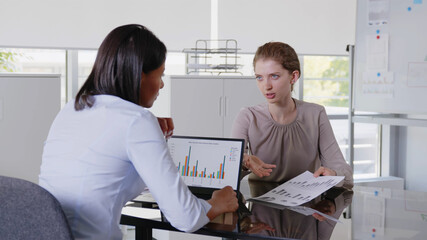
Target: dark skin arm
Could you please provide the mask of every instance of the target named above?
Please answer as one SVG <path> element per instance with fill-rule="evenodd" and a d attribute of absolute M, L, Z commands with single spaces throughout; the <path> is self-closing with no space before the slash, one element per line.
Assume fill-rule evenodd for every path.
<path fill-rule="evenodd" d="M 172 118 L 160 118 L 158 117 L 157 119 L 159 123 L 161 129 L 166 139 L 170 138 L 173 135 L 174 125 Z"/>
<path fill-rule="evenodd" d="M 236 196 L 236 192 L 229 186 L 227 186 L 220 190 L 214 191 L 211 198 L 207 202 L 213 207 L 208 211 L 207 215 L 210 220 L 212 220 L 216 217 L 224 213 L 229 212 L 233 212 L 237 210 L 238 206 L 238 201 Z M 161 129 L 166 139 L 170 138 L 173 134 L 174 126 L 172 118 L 157 118 Z"/>
<path fill-rule="evenodd" d="M 212 206 L 210 210 L 208 211 L 207 215 L 210 220 L 212 220 L 218 216 L 224 213 L 229 212 L 233 212 L 237 210 L 238 208 L 238 201 L 236 196 L 236 192 L 229 186 L 227 186 L 220 190 L 218 190 L 213 192 L 211 199 L 207 200 L 208 203 Z"/>

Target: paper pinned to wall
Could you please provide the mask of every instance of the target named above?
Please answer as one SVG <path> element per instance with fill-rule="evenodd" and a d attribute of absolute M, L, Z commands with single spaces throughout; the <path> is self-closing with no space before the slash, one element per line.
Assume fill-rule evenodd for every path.
<path fill-rule="evenodd" d="M 407 83 L 408 87 L 427 87 L 427 62 L 409 62 L 408 64 Z"/>
<path fill-rule="evenodd" d="M 405 206 L 405 210 L 409 211 L 422 213 L 427 214 L 427 205 L 425 200 L 427 199 L 427 194 L 426 192 L 406 191 L 405 190 L 404 200 Z"/>
<path fill-rule="evenodd" d="M 395 91 L 395 85 L 394 76 L 393 72 L 380 72 L 370 71 L 363 73 L 363 85 L 362 87 L 363 95 L 369 95 L 378 97 L 389 98 L 393 98 Z"/>
<path fill-rule="evenodd" d="M 368 10 L 368 24 L 371 25 L 376 25 L 387 24 L 389 20 L 389 13 L 390 5 L 389 0 L 371 0 L 369 1 Z"/>
<path fill-rule="evenodd" d="M 366 195 L 364 199 L 363 218 L 363 230 L 366 232 L 374 232 L 378 235 L 384 235 L 385 221 L 385 198 L 380 196 L 372 196 Z"/>
<path fill-rule="evenodd" d="M 387 34 L 382 34 L 380 35 L 370 35 L 366 36 L 367 40 L 367 60 L 368 68 L 372 70 L 383 71 L 388 71 L 388 62 L 389 48 L 388 44 L 389 40 L 389 35 Z"/>

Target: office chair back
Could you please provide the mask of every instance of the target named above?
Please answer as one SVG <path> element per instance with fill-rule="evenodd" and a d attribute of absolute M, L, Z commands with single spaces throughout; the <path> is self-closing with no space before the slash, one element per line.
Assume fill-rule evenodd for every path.
<path fill-rule="evenodd" d="M 60 204 L 56 198 L 46 190 L 38 185 L 28 181 L 10 177 L 0 176 L 0 239 L 18 239 L 68 240 L 73 239 L 72 234 L 65 215 Z"/>

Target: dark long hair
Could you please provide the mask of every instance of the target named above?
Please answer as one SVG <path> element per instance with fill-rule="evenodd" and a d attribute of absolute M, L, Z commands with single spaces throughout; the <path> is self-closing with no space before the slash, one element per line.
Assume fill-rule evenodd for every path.
<path fill-rule="evenodd" d="M 129 24 L 118 27 L 111 31 L 105 38 L 100 47 L 92 70 L 86 81 L 77 94 L 74 106 L 77 111 L 81 110 L 87 107 L 89 108 L 93 106 L 95 102 L 94 95 L 104 94 L 113 95 L 134 103 L 139 104 L 141 81 L 142 73 L 148 73 L 158 68 L 165 62 L 166 54 L 166 47 L 152 32 L 142 25 L 134 24 Z"/>

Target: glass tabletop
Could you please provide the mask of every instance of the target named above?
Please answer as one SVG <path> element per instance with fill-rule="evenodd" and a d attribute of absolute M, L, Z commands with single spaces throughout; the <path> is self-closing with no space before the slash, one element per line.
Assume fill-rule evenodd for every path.
<path fill-rule="evenodd" d="M 280 185 L 279 183 L 252 181 L 245 178 L 241 181 L 240 191 L 241 195 L 241 201 L 239 209 L 235 213 L 225 215 L 223 219 L 208 224 L 197 232 L 199 234 L 218 236 L 225 238 L 254 239 L 329 239 L 336 224 L 333 220 L 327 219 L 320 221 L 311 215 L 306 215 L 299 212 L 292 208 L 250 201 L 245 201 L 247 199 L 261 195 Z M 303 205 L 308 208 L 314 209 L 338 219 L 345 208 L 351 203 L 353 195 L 352 191 L 341 188 L 332 188 L 320 196 Z M 161 216 L 145 220 L 145 226 L 148 225 L 153 228 L 174 230 L 163 216 Z"/>
<path fill-rule="evenodd" d="M 422 240 L 427 239 L 427 193 L 399 189 L 359 186 L 355 186 L 351 214 L 353 239 L 400 239 L 417 239 Z"/>
<path fill-rule="evenodd" d="M 336 224 L 333 220 L 326 219 L 319 221 L 311 215 L 306 215 L 298 212 L 294 207 L 274 206 L 257 202 L 250 202 L 246 204 L 250 213 L 241 219 L 240 224 L 240 232 L 253 235 L 296 239 L 329 239 Z M 332 188 L 320 196 L 301 206 L 317 210 L 338 220 L 344 209 L 352 202 L 353 192 L 342 188 Z M 241 183 L 241 191 L 245 199 L 262 195 L 263 194 L 280 185 L 280 183 L 262 182 L 252 181 L 248 180 Z"/>

